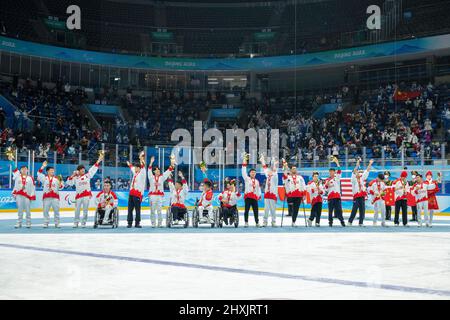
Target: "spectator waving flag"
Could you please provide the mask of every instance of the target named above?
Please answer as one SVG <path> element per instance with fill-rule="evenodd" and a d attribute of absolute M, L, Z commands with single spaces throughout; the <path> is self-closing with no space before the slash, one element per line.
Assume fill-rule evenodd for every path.
<path fill-rule="evenodd" d="M 397 101 L 405 101 L 409 99 L 411 100 L 421 96 L 419 95 L 421 95 L 420 91 L 402 91 L 398 89 L 396 89 L 394 93 L 394 100 Z"/>

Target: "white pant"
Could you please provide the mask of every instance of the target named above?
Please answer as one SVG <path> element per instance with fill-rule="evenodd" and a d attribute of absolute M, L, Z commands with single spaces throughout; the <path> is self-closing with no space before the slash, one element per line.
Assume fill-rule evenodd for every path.
<path fill-rule="evenodd" d="M 378 200 L 373 204 L 374 208 L 374 220 L 372 221 L 377 222 L 378 220 L 378 215 L 381 211 L 381 219 L 384 224 L 386 215 L 385 210 L 385 201 L 383 200 Z"/>
<path fill-rule="evenodd" d="M 424 215 L 425 221 L 425 223 L 427 223 L 431 222 L 431 218 L 429 221 L 429 217 L 428 202 L 426 201 L 421 201 L 423 202 L 418 202 L 416 206 L 417 210 L 417 217 L 418 223 L 422 223 L 422 210 Z"/>
<path fill-rule="evenodd" d="M 264 199 L 264 222 L 267 223 L 268 219 L 269 213 L 271 214 L 272 222 L 273 223 L 277 222 L 276 221 L 276 201 L 272 199 Z"/>
<path fill-rule="evenodd" d="M 161 207 L 162 209 L 163 196 L 159 195 L 150 195 L 149 199 L 150 203 L 150 213 L 152 226 L 156 224 L 156 213 L 158 217 L 158 223 L 162 223 L 162 216 Z"/>
<path fill-rule="evenodd" d="M 80 221 L 80 217 L 81 207 L 83 207 L 83 215 L 82 224 L 85 224 L 88 218 L 88 213 L 90 197 L 85 197 L 77 199 L 76 198 L 76 202 L 75 217 L 74 222 L 77 223 Z"/>
<path fill-rule="evenodd" d="M 434 213 L 434 209 L 428 209 L 429 213 L 429 221 L 430 225 L 432 224 Z"/>
<path fill-rule="evenodd" d="M 18 220 L 19 224 L 22 224 L 24 210 L 26 214 L 26 222 L 27 224 L 31 224 L 31 215 L 30 208 L 31 200 L 28 198 L 21 195 L 17 195 L 16 198 L 16 202 L 18 209 Z"/>
<path fill-rule="evenodd" d="M 48 224 L 50 220 L 49 213 L 51 208 L 53 208 L 54 214 L 54 218 L 55 224 L 59 224 L 60 220 L 60 216 L 59 212 L 60 208 L 60 203 L 59 199 L 53 198 L 45 198 L 47 199 L 43 199 L 43 204 L 44 224 Z"/>

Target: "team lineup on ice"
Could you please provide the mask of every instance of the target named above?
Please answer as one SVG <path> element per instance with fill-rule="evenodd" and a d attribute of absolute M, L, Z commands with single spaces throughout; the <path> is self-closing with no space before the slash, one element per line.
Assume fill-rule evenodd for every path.
<path fill-rule="evenodd" d="M 371 183 L 366 181 L 372 162 L 363 170 L 357 164 L 352 173 L 353 208 L 349 215 L 342 211 L 339 162 L 329 170 L 330 176 L 323 180 L 315 173 L 308 185 L 295 168 L 282 161 L 282 183 L 285 194 L 279 194 L 278 162 L 267 165 L 263 156 L 260 160 L 266 182 L 263 189 L 244 158 L 241 172 L 244 179 L 244 191 L 239 193 L 236 181 L 226 179 L 226 189 L 218 195 L 219 206 L 212 205 L 214 196 L 205 165 L 200 165 L 205 177 L 199 199 L 193 208 L 184 204 L 189 190 L 182 173 L 175 179 L 174 160 L 165 172 L 154 166 L 152 157 L 147 168 L 145 154 L 141 153 L 137 164 L 128 164 L 133 174 L 128 197 L 128 213 L 118 207 L 118 200 L 108 181 L 104 181 L 103 190 L 95 196 L 90 187 L 90 179 L 98 169 L 103 156 L 86 172 L 82 165 L 64 182 L 45 161 L 37 176 L 43 187 L 43 212 L 30 213 L 30 203 L 35 198 L 34 178 L 28 175 L 26 166 L 14 170 L 14 193 L 19 213 L 3 213 L 0 222 L 0 244 L 2 272 L 0 278 L 0 298 L 71 298 L 78 296 L 88 299 L 220 299 L 226 296 L 236 299 L 389 299 L 448 299 L 450 295 L 449 267 L 450 219 L 444 215 L 433 216 L 438 207 L 435 194 L 439 189 L 440 178 L 433 180 L 431 171 L 423 177 L 416 171 L 413 185 L 407 181 L 407 172 L 403 172 L 397 180 L 389 181 L 389 173 L 378 175 Z M 71 211 L 59 211 L 59 194 L 66 183 L 76 186 L 75 221 Z M 170 205 L 165 211 L 162 185 L 166 179 L 169 185 Z M 150 215 L 142 203 L 148 176 L 149 184 Z M 374 215 L 365 216 L 366 198 L 373 203 Z M 260 224 L 258 200 L 264 196 L 264 216 Z M 95 197 L 96 210 L 89 209 L 90 197 Z M 50 208 L 54 210 L 55 228 L 50 223 Z M 46 283 L 48 276 L 58 280 L 49 287 Z M 359 212 L 358 227 L 349 228 Z M 322 217 L 322 206 L 328 204 L 328 213 Z M 244 198 L 244 210 L 237 205 L 239 198 Z M 283 195 L 286 207 L 276 204 Z M 335 219 L 339 221 L 339 227 L 329 228 Z M 408 205 L 414 214 L 408 217 Z M 23 213 L 26 219 L 24 229 L 22 225 Z M 249 219 L 250 208 L 255 218 Z M 312 205 L 305 210 L 304 202 Z M 393 228 L 401 224 L 407 228 Z"/>
<path fill-rule="evenodd" d="M 248 155 L 244 158 L 241 169 L 244 186 L 243 194 L 238 190 L 236 180 L 225 179 L 224 183 L 225 189 L 218 196 L 219 206 L 214 208 L 213 182 L 207 177 L 207 168 L 205 162 L 200 165 L 204 178 L 200 186 L 201 194 L 190 215 L 186 202 L 189 191 L 188 183 L 182 172 L 178 170 L 178 177 L 174 180 L 175 165 L 175 156 L 171 156 L 171 164 L 162 175 L 159 167 L 153 167 L 155 158 L 151 157 L 148 169 L 146 168 L 145 153 L 141 152 L 137 164 L 126 162 L 132 174 L 128 200 L 127 228 L 141 228 L 141 210 L 143 197 L 146 189 L 148 175 L 150 211 L 152 227 L 163 227 L 163 215 L 164 183 L 167 181 L 170 192 L 170 204 L 165 217 L 167 227 L 181 224 L 186 228 L 191 223 L 194 228 L 205 223 L 213 228 L 228 225 L 239 226 L 238 200 L 243 197 L 245 205 L 244 216 L 244 226 L 249 227 L 249 213 L 252 209 L 256 227 L 267 227 L 271 217 L 271 227 L 277 227 L 276 217 L 278 196 L 287 202 L 287 215 L 291 217 L 291 225 L 295 228 L 301 205 L 308 199 L 311 206 L 308 220 L 304 209 L 305 226 L 320 226 L 324 196 L 328 205 L 328 225 L 332 228 L 335 217 L 345 228 L 341 195 L 341 172 L 338 159 L 333 157 L 336 167 L 329 168 L 329 177 L 321 181 L 318 172 L 313 172 L 311 181 L 307 184 L 294 165 L 290 169 L 288 163 L 282 158 L 283 195 L 280 194 L 278 172 L 279 162 L 274 160 L 268 165 L 263 155 L 259 158 L 265 178 L 264 193 L 261 187 L 254 168 L 248 169 Z M 407 182 L 408 172 L 402 171 L 398 179 L 390 181 L 390 172 L 381 173 L 373 180 L 367 184 L 367 180 L 374 161 L 370 160 L 366 170 L 360 168 L 360 158 L 352 172 L 351 181 L 353 204 L 347 225 L 351 226 L 357 214 L 359 227 L 364 226 L 367 197 L 371 201 L 374 211 L 373 226 L 377 225 L 379 215 L 381 219 L 381 227 L 387 227 L 386 220 L 391 220 L 392 205 L 395 209 L 394 226 L 400 226 L 400 211 L 402 226 L 408 226 L 408 205 L 412 210 L 413 220 L 420 226 L 432 227 L 434 213 L 439 207 L 436 195 L 439 191 L 440 173 L 437 180 L 433 180 L 433 173 L 429 170 L 424 177 L 419 172 L 413 172 L 412 183 Z M 44 219 L 43 227 L 48 229 L 50 221 L 50 208 L 54 213 L 54 226 L 60 229 L 60 190 L 67 186 L 76 186 L 74 227 L 86 227 L 90 201 L 93 196 L 91 189 L 91 179 L 96 175 L 105 153 L 100 152 L 98 160 L 86 173 L 85 165 L 79 165 L 65 183 L 62 176 L 56 176 L 54 167 L 47 167 L 47 160 L 37 172 L 37 179 L 43 186 L 42 198 Z M 36 200 L 35 182 L 26 165 L 16 168 L 12 153 L 8 155 L 13 173 L 14 187 L 12 192 L 17 204 L 18 218 L 15 228 L 22 228 L 24 212 L 27 228 L 31 228 L 31 202 Z M 118 197 L 112 189 L 112 183 L 106 179 L 103 184 L 103 190 L 95 196 L 96 210 L 94 220 L 94 229 L 105 224 L 117 229 L 119 222 Z M 259 222 L 259 207 L 258 202 L 264 195 L 264 213 L 262 226 Z M 283 202 L 283 219 L 285 203 Z"/>

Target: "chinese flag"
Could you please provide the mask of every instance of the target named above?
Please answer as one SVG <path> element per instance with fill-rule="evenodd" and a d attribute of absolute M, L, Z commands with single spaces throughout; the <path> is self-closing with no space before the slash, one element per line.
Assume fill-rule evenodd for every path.
<path fill-rule="evenodd" d="M 385 202 L 385 205 L 390 206 L 394 206 L 395 204 L 395 199 L 394 188 L 389 188 L 388 186 L 385 191 L 386 193 L 384 198 Z"/>
<path fill-rule="evenodd" d="M 280 200 L 283 201 L 285 200 L 285 188 L 282 186 L 278 186 L 278 195 Z"/>
<path fill-rule="evenodd" d="M 407 205 L 410 206 L 415 206 L 417 205 L 416 200 L 413 194 L 409 193 L 407 195 Z"/>
<path fill-rule="evenodd" d="M 306 202 L 307 204 L 311 204 L 311 197 L 309 192 L 305 192 L 306 198 Z"/>
<path fill-rule="evenodd" d="M 409 99 L 411 100 L 416 98 L 420 96 L 421 95 L 420 91 L 400 91 L 399 89 L 395 89 L 397 90 L 394 93 L 394 100 L 397 101 L 405 101 Z"/>

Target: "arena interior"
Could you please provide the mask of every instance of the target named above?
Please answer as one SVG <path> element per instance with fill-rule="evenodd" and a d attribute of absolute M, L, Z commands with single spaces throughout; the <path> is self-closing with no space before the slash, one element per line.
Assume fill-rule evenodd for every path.
<path fill-rule="evenodd" d="M 97 0 L 13 0 L 0 3 L 0 299 L 16 300 L 33 299 L 268 300 L 273 299 L 318 300 L 433 300 L 450 298 L 450 103 L 450 1 L 388 0 Z"/>

